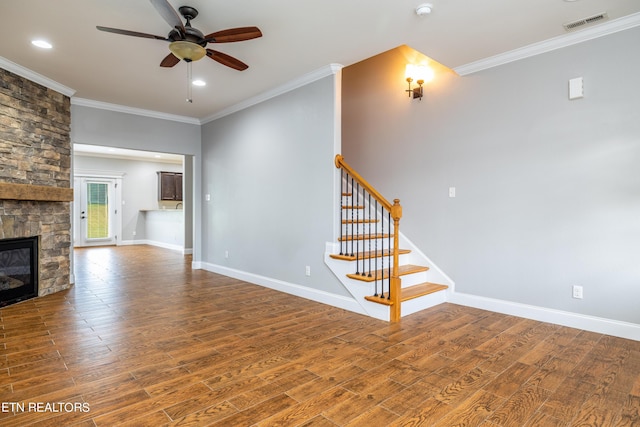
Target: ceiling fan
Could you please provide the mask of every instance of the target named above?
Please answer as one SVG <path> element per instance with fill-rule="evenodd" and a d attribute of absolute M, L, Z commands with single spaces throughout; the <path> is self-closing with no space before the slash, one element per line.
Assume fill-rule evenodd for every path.
<path fill-rule="evenodd" d="M 210 43 L 225 43 L 243 41 L 261 37 L 263 33 L 256 27 L 242 27 L 223 30 L 206 35 L 197 29 L 191 26 L 191 21 L 199 14 L 195 8 L 188 6 L 183 6 L 178 9 L 186 21 L 185 25 L 176 11 L 167 0 L 149 0 L 161 16 L 172 28 L 166 37 L 126 30 L 100 26 L 95 27 L 101 31 L 137 37 L 156 39 L 170 42 L 169 46 L 170 52 L 160 63 L 160 67 L 174 67 L 181 59 L 189 63 L 198 60 L 206 56 L 221 64 L 240 71 L 247 69 L 248 65 L 230 55 L 205 47 Z"/>

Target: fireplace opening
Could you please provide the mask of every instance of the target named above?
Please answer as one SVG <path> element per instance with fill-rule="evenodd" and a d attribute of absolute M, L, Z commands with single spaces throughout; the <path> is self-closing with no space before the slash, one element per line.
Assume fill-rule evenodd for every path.
<path fill-rule="evenodd" d="M 33 237 L 5 239 L 0 239 L 0 307 L 26 300 L 37 296 L 38 292 L 38 236 Z"/>

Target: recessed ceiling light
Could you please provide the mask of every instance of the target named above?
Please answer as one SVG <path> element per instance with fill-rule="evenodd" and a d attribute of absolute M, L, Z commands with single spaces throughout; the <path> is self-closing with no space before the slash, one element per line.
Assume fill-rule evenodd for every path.
<path fill-rule="evenodd" d="M 433 5 L 431 4 L 426 3 L 420 5 L 416 7 L 415 12 L 416 14 L 420 16 L 430 14 L 432 11 Z"/>
<path fill-rule="evenodd" d="M 206 86 L 206 82 L 198 79 L 199 80 L 195 80 L 191 83 L 195 86 Z"/>
<path fill-rule="evenodd" d="M 32 40 L 31 43 L 35 46 L 45 49 L 51 49 L 52 47 L 52 45 L 48 42 L 44 40 L 39 39 L 37 40 Z"/>

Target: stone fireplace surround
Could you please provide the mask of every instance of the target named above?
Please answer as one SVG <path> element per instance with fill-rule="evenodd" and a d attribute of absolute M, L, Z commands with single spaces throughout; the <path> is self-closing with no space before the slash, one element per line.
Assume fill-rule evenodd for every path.
<path fill-rule="evenodd" d="M 70 288 L 71 266 L 71 216 L 70 203 L 73 199 L 71 178 L 70 98 L 64 95 L 0 68 L 0 180 L 0 239 L 40 236 L 39 261 L 39 297 Z"/>

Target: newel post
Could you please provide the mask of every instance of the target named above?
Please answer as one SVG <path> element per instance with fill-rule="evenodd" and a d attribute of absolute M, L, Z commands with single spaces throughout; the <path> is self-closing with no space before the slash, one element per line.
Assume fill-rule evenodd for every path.
<path fill-rule="evenodd" d="M 402 216 L 402 209 L 399 199 L 394 199 L 394 203 L 390 211 L 394 222 L 393 249 L 393 264 L 390 282 L 390 290 L 392 305 L 391 304 L 390 322 L 396 322 L 400 321 L 401 315 L 401 281 L 398 270 L 399 264 L 399 223 Z"/>

